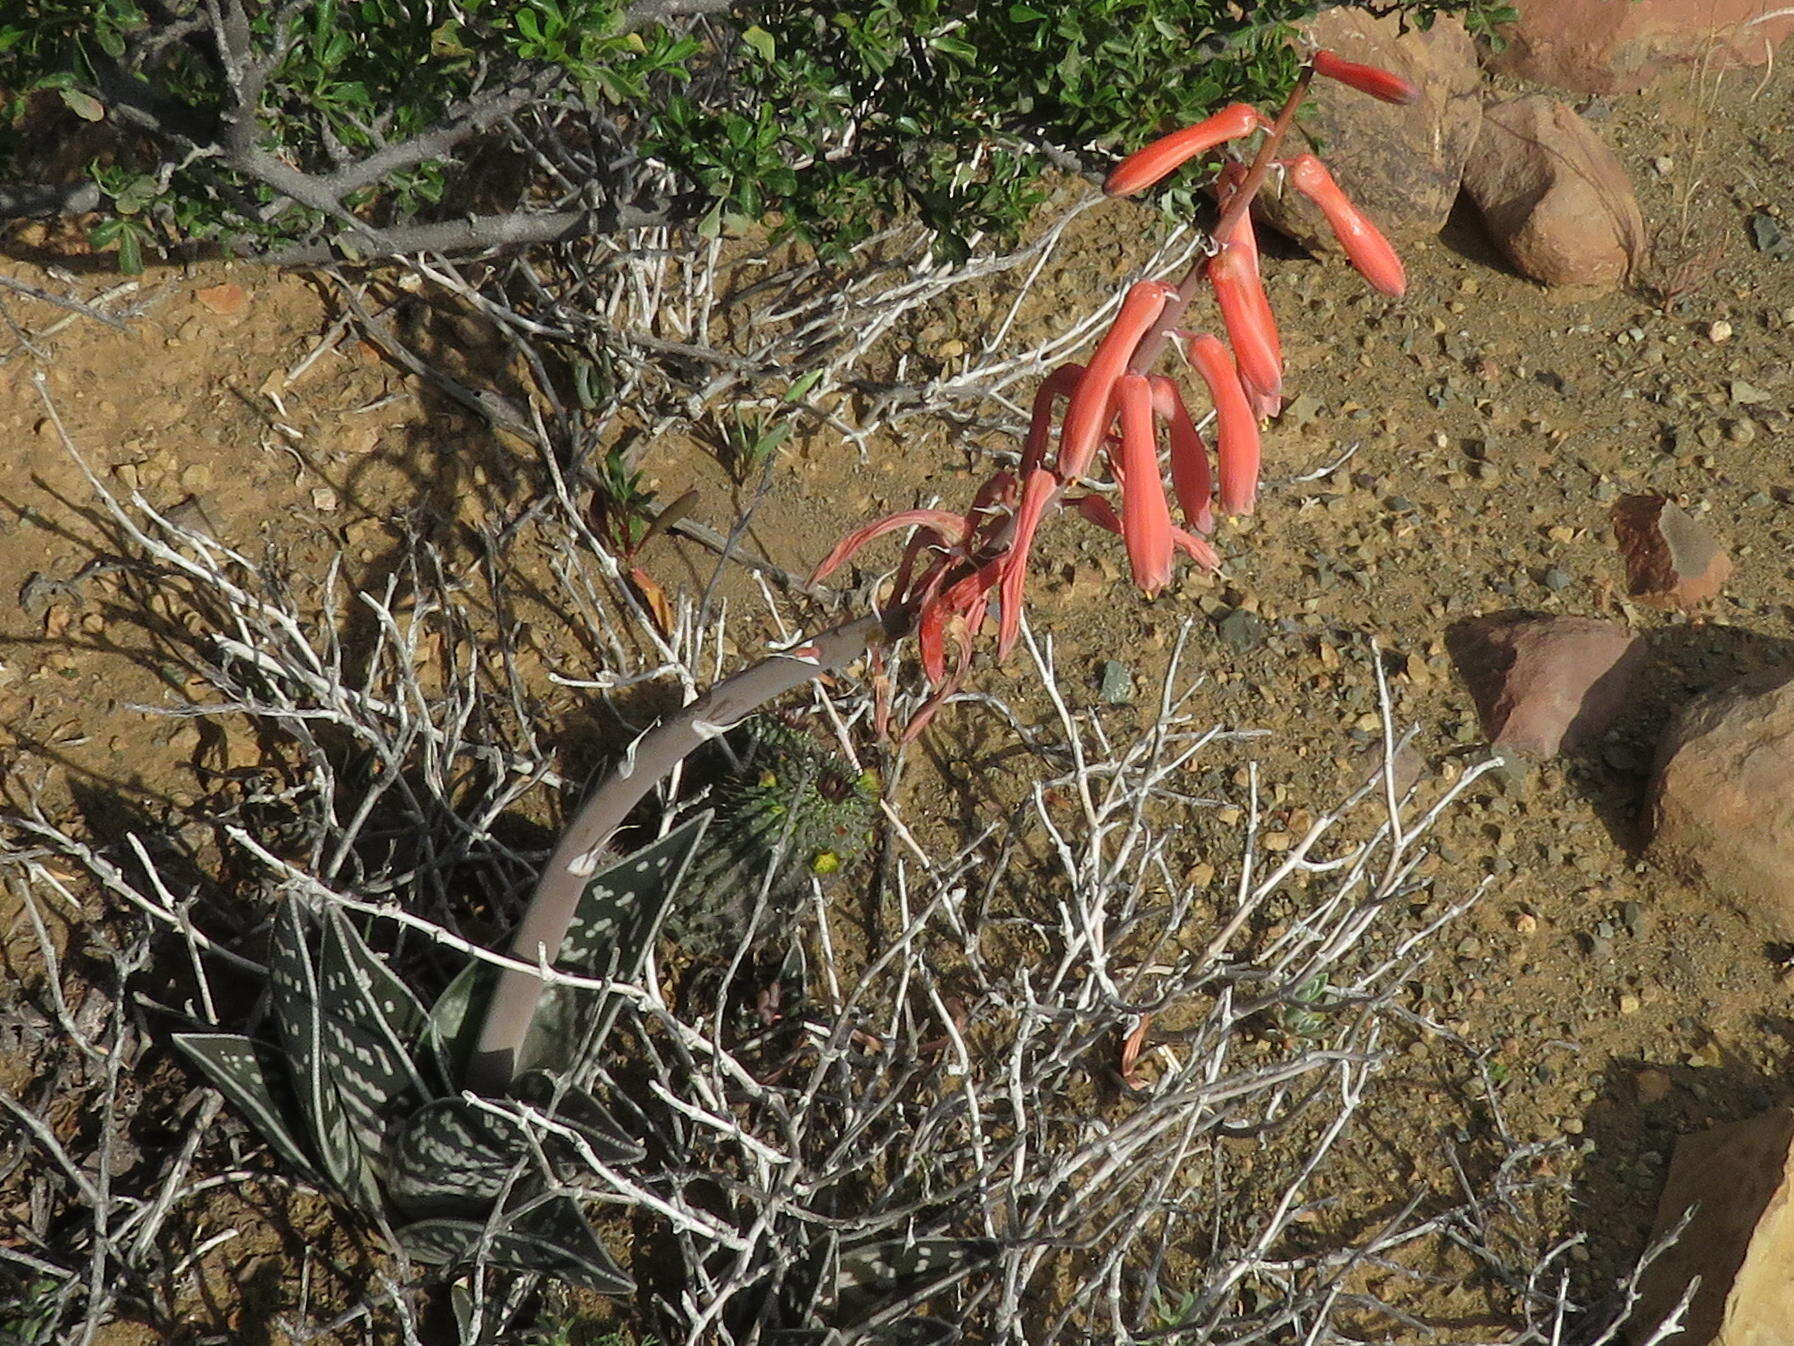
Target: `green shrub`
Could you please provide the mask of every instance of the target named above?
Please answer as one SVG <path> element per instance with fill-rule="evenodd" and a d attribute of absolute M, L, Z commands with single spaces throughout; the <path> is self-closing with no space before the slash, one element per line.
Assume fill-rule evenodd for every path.
<path fill-rule="evenodd" d="M 93 240 L 135 270 L 147 249 L 203 238 L 287 260 L 315 259 L 326 244 L 352 255 L 533 241 L 659 219 L 694 222 L 702 234 L 762 221 L 833 250 L 852 244 L 892 212 L 911 212 L 938 233 L 944 253 L 962 253 L 976 234 L 1011 235 L 1037 200 L 1044 167 L 1102 163 L 1117 150 L 1233 99 L 1272 102 L 1294 73 L 1289 26 L 1319 8 L 1312 0 L 1084 0 L 1074 5 L 970 0 L 775 0 L 722 15 L 719 0 L 459 0 L 432 7 L 401 0 L 300 0 L 262 6 L 220 5 L 216 21 L 200 0 L 14 0 L 0 23 L 0 175 L 25 185 L 0 194 L 0 209 L 101 205 Z M 88 120 L 109 133 L 84 192 L 31 188 L 26 173 L 46 115 Z M 1424 0 L 1404 7 L 1423 23 L 1441 9 L 1463 9 L 1479 33 L 1512 12 L 1487 0 Z M 478 173 L 495 155 L 510 171 Z"/>

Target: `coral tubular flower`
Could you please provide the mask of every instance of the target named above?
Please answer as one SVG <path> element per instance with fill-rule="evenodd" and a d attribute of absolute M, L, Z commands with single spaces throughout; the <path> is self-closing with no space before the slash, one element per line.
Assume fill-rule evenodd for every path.
<path fill-rule="evenodd" d="M 1168 424 L 1173 491 L 1187 525 L 1203 533 L 1213 532 L 1212 491 L 1207 448 L 1186 408 L 1177 386 L 1166 376 L 1154 376 L 1151 380 L 1155 413 Z"/>
<path fill-rule="evenodd" d="M 1043 463 L 1050 436 L 1053 409 L 1060 397 L 1071 397 L 1086 372 L 1085 365 L 1067 364 L 1057 368 L 1042 381 L 1035 394 L 1029 428 L 1021 463 L 1022 476 Z"/>
<path fill-rule="evenodd" d="M 909 526 L 916 526 L 932 534 L 944 545 L 963 545 L 969 535 L 970 525 L 966 519 L 946 511 L 926 509 L 917 509 L 897 513 L 879 520 L 850 534 L 839 543 L 816 569 L 809 580 L 811 584 L 817 583 L 841 565 L 862 547 L 883 534 Z"/>
<path fill-rule="evenodd" d="M 1042 514 L 1059 486 L 1059 480 L 1048 470 L 1036 468 L 1024 479 L 1021 497 L 1015 513 L 1013 539 L 1008 552 L 1000 564 L 998 658 L 1004 659 L 1013 647 L 1019 633 L 1022 610 L 1022 594 L 1031 543 Z"/>
<path fill-rule="evenodd" d="M 1188 349 L 1190 360 L 1207 385 L 1216 411 L 1221 511 L 1231 514 L 1250 514 L 1254 509 L 1260 460 L 1260 440 L 1258 424 L 1239 379 L 1234 360 L 1223 343 L 1206 332 L 1191 339 Z"/>
<path fill-rule="evenodd" d="M 1248 386 L 1270 400 L 1281 398 L 1281 351 L 1276 325 L 1261 283 L 1252 275 L 1242 254 L 1225 246 L 1210 262 L 1206 273 L 1216 295 L 1228 336 L 1238 360 L 1240 375 Z"/>
<path fill-rule="evenodd" d="M 1057 467 L 1060 478 L 1068 483 L 1083 474 L 1112 418 L 1111 393 L 1139 342 L 1160 315 L 1169 299 L 1177 293 L 1176 287 L 1163 281 L 1140 281 L 1130 287 L 1116 319 L 1098 347 L 1071 396 L 1062 427 Z"/>
<path fill-rule="evenodd" d="M 1195 156 L 1268 125 L 1267 121 L 1257 109 L 1243 102 L 1227 106 L 1203 121 L 1160 138 L 1127 156 L 1112 169 L 1105 182 L 1104 189 L 1109 196 L 1127 196 L 1153 185 Z"/>
<path fill-rule="evenodd" d="M 1388 103 L 1402 105 L 1417 102 L 1421 92 L 1410 82 L 1381 68 L 1346 60 L 1328 50 L 1316 50 L 1309 62 L 1317 74 L 1344 84 Z"/>
<path fill-rule="evenodd" d="M 1158 465 L 1151 387 L 1146 377 L 1131 373 L 1123 375 L 1115 387 L 1121 427 L 1121 442 L 1116 464 L 1122 487 L 1122 516 L 1123 536 L 1135 584 L 1150 598 L 1170 583 L 1173 551 L 1170 516 Z"/>
<path fill-rule="evenodd" d="M 1290 182 L 1320 208 L 1351 262 L 1375 289 L 1398 299 L 1405 291 L 1405 274 L 1401 261 L 1389 243 L 1370 221 L 1363 216 L 1340 189 L 1323 163 L 1313 155 L 1305 154 L 1285 162 Z"/>
<path fill-rule="evenodd" d="M 926 675 L 935 688 L 908 724 L 902 737 L 904 742 L 912 741 L 922 730 L 938 708 L 962 684 L 970 665 L 973 639 L 983 624 L 985 595 L 1002 575 L 1002 561 L 988 563 L 955 583 L 922 611 L 917 630 Z M 946 676 L 944 641 L 950 624 L 954 630 L 958 656 L 952 676 Z"/>

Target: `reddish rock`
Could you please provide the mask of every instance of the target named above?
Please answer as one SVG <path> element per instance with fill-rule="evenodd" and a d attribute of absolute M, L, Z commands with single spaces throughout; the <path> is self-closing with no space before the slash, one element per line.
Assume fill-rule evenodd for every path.
<path fill-rule="evenodd" d="M 1776 47 L 1794 30 L 1794 15 L 1781 0 L 1550 0 L 1544 3 L 1520 4 L 1518 22 L 1502 30 L 1509 45 L 1487 62 L 1492 69 L 1575 93 L 1604 94 L 1635 92 L 1678 64 L 1700 64 L 1708 70 L 1761 65 L 1773 58 Z"/>
<path fill-rule="evenodd" d="M 1653 828 L 1650 858 L 1758 918 L 1779 936 L 1794 936 L 1794 681 L 1782 672 L 1770 680 L 1759 678 L 1696 698 L 1684 706 L 1660 747 L 1650 799 Z"/>
<path fill-rule="evenodd" d="M 242 286 L 231 281 L 196 291 L 195 299 L 210 312 L 221 317 L 234 318 L 242 315 L 248 308 L 248 295 Z"/>
<path fill-rule="evenodd" d="M 1674 1346 L 1776 1346 L 1794 1339 L 1794 1278 L 1787 1273 L 1794 1256 L 1794 1110 L 1784 1106 L 1750 1119 L 1682 1137 L 1677 1143 L 1656 1217 L 1653 1242 L 1666 1236 L 1688 1217 L 1681 1236 L 1649 1266 L 1640 1283 L 1640 1302 L 1626 1325 L 1634 1343 L 1651 1342 L 1653 1330 L 1674 1310 L 1697 1276 L 1701 1279 L 1682 1321 L 1684 1330 L 1667 1339 Z"/>
<path fill-rule="evenodd" d="M 1485 108 L 1481 131 L 1465 165 L 1463 187 L 1480 212 L 1493 239 L 1520 273 L 1549 285 L 1616 285 L 1622 281 L 1645 251 L 1645 229 L 1633 190 L 1623 167 L 1586 122 L 1564 103 L 1538 95 L 1529 95 Z"/>
<path fill-rule="evenodd" d="M 1315 79 L 1297 129 L 1312 136 L 1310 147 L 1323 158 L 1342 187 L 1390 240 L 1397 244 L 1429 238 L 1441 229 L 1457 196 L 1462 170 L 1481 123 L 1481 76 L 1473 43 L 1457 18 L 1441 15 L 1430 30 L 1403 29 L 1397 16 L 1376 17 L 1359 10 L 1341 7 L 1325 11 L 1303 29 L 1307 39 L 1350 60 L 1376 65 L 1406 78 L 1421 91 L 1415 105 L 1392 106 L 1328 79 Z M 1259 195 L 1254 210 L 1265 222 L 1313 251 L 1338 248 L 1319 210 L 1297 191 L 1282 192 L 1282 175 L 1273 175 Z"/>
<path fill-rule="evenodd" d="M 1659 608 L 1689 610 L 1717 596 L 1732 572 L 1732 562 L 1714 534 L 1696 518 L 1660 494 L 1622 496 L 1611 512 L 1616 539 L 1626 562 L 1629 594 L 1639 601 Z"/>
<path fill-rule="evenodd" d="M 1454 652 L 1461 674 L 1475 699 L 1486 735 L 1495 749 L 1541 758 L 1586 747 L 1606 732 L 1629 703 L 1632 686 L 1644 660 L 1644 645 L 1624 627 L 1590 618 L 1565 617 L 1486 617 L 1467 623 L 1454 634 Z"/>

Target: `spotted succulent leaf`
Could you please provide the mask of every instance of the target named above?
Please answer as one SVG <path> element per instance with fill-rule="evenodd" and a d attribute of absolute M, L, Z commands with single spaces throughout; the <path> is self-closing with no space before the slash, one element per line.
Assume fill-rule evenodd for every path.
<path fill-rule="evenodd" d="M 395 1205 L 412 1217 L 452 1217 L 477 1215 L 499 1197 L 521 1165 L 527 1165 L 531 1150 L 520 1124 L 461 1097 L 434 1100 L 410 1115 L 393 1143 L 387 1189 Z"/>
<path fill-rule="evenodd" d="M 510 1097 L 537 1109 L 576 1132 L 601 1162 L 611 1165 L 638 1164 L 646 1155 L 645 1147 L 624 1131 L 610 1111 L 588 1092 L 544 1070 L 533 1070 L 517 1077 L 510 1086 Z"/>
<path fill-rule="evenodd" d="M 425 1021 L 424 1010 L 411 993 L 371 951 L 341 913 L 333 910 L 326 915 L 316 965 L 321 1007 L 320 1035 L 330 1076 L 340 1098 L 345 1117 L 363 1152 L 377 1167 L 387 1135 L 396 1118 L 422 1103 L 430 1094 L 413 1060 L 413 1046 Z"/>
<path fill-rule="evenodd" d="M 596 873 L 584 889 L 558 959 L 558 966 L 594 977 L 628 980 L 638 975 L 668 905 L 673 901 L 692 857 L 703 838 L 713 815 L 704 811 L 656 841 Z"/>
<path fill-rule="evenodd" d="M 585 886 L 557 961 L 559 968 L 588 976 L 628 983 L 637 978 L 713 815 L 707 811 L 692 818 L 658 840 L 598 872 Z M 621 998 L 584 988 L 553 984 L 548 988 L 517 1058 L 520 1072 L 540 1068 L 578 1073 L 584 1064 L 594 1059 L 622 1006 Z"/>
<path fill-rule="evenodd" d="M 899 1300 L 917 1301 L 950 1285 L 995 1256 L 998 1247 L 992 1240 L 934 1238 L 926 1239 L 883 1239 L 841 1252 L 836 1279 L 839 1298 L 838 1315 L 845 1320 L 867 1323 L 881 1331 L 890 1324 L 879 1325 L 883 1309 Z"/>
<path fill-rule="evenodd" d="M 368 1162 L 333 1079 L 334 1052 L 326 1040 L 325 1012 L 316 968 L 309 949 L 303 913 L 298 902 L 290 899 L 277 911 L 268 967 L 274 1018 L 294 1086 L 317 1156 L 331 1181 L 354 1200 L 375 1209 L 379 1200 Z"/>
<path fill-rule="evenodd" d="M 410 1257 L 434 1265 L 453 1265 L 480 1259 L 492 1265 L 545 1273 L 579 1287 L 609 1295 L 629 1294 L 634 1285 L 599 1241 L 576 1204 L 565 1196 L 548 1196 L 488 1224 L 469 1219 L 432 1218 L 405 1225 L 396 1234 Z"/>
<path fill-rule="evenodd" d="M 236 1109 L 251 1121 L 279 1156 L 310 1181 L 323 1186 L 328 1184 L 300 1137 L 305 1133 L 305 1118 L 287 1071 L 285 1058 L 277 1048 L 238 1034 L 175 1034 L 174 1042 Z"/>

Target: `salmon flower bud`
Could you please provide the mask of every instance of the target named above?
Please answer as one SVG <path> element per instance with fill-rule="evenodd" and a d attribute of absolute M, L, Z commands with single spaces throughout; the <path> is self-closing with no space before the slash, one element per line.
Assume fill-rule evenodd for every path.
<path fill-rule="evenodd" d="M 1259 426 L 1240 382 L 1233 357 L 1222 342 L 1206 332 L 1189 341 L 1188 356 L 1208 388 L 1216 411 L 1219 467 L 1220 507 L 1225 514 L 1250 514 L 1254 509 L 1261 452 Z"/>
<path fill-rule="evenodd" d="M 1207 447 L 1186 408 L 1177 385 L 1163 375 L 1151 378 L 1154 411 L 1169 427 L 1170 459 L 1173 491 L 1186 523 L 1203 533 L 1213 532 L 1212 491 Z"/>
<path fill-rule="evenodd" d="M 1419 100 L 1420 92 L 1412 83 L 1388 71 L 1370 65 L 1348 61 L 1328 50 L 1322 49 L 1315 52 L 1309 62 L 1316 73 L 1392 104 L 1411 104 Z"/>
<path fill-rule="evenodd" d="M 1320 208 L 1349 259 L 1374 288 L 1398 299 L 1405 291 L 1405 273 L 1400 259 L 1381 233 L 1349 200 L 1321 161 L 1311 154 L 1305 154 L 1285 162 L 1290 182 Z"/>
<path fill-rule="evenodd" d="M 1127 196 L 1152 186 L 1192 158 L 1228 141 L 1247 135 L 1254 130 L 1268 127 L 1268 122 L 1255 107 L 1235 102 L 1203 121 L 1160 138 L 1127 156 L 1110 171 L 1103 190 L 1110 196 Z"/>
<path fill-rule="evenodd" d="M 1131 373 L 1122 376 L 1115 387 L 1121 426 L 1121 443 L 1117 465 L 1122 487 L 1122 516 L 1123 536 L 1135 583 L 1150 598 L 1170 583 L 1173 552 L 1170 517 L 1158 465 L 1151 388 L 1145 376 Z"/>
<path fill-rule="evenodd" d="M 1275 321 L 1261 282 L 1253 275 L 1241 252 L 1227 246 L 1208 263 L 1207 275 L 1214 290 L 1230 341 L 1238 359 L 1240 374 L 1249 387 L 1269 399 L 1281 398 L 1281 349 Z"/>
<path fill-rule="evenodd" d="M 1158 319 L 1167 302 L 1178 293 L 1176 287 L 1164 281 L 1141 281 L 1130 287 L 1114 322 L 1097 349 L 1073 391 L 1062 427 L 1057 469 L 1060 479 L 1069 483 L 1085 471 L 1113 417 L 1110 399 L 1113 389 L 1143 336 Z"/>

